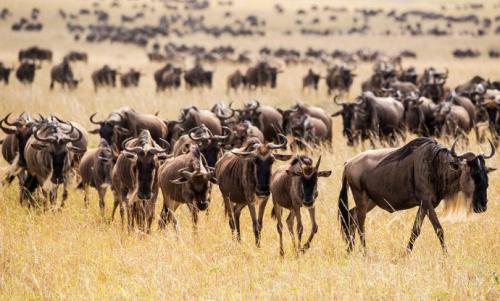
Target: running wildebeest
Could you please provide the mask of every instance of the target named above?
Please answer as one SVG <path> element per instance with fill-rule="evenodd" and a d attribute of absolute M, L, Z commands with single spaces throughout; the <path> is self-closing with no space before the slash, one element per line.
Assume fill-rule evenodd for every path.
<path fill-rule="evenodd" d="M 287 140 L 286 137 L 280 134 L 282 141 L 279 145 L 271 143 L 266 144 L 255 138 L 248 139 L 242 147 L 226 153 L 220 158 L 215 167 L 219 188 L 223 197 L 225 212 L 229 219 L 229 225 L 233 234 L 239 242 L 240 238 L 240 215 L 243 208 L 248 206 L 251 215 L 256 244 L 260 246 L 260 234 L 262 229 L 264 212 L 270 192 L 270 182 L 272 165 L 276 159 L 285 161 L 291 158 L 291 155 L 273 153 L 273 149 L 286 149 Z M 256 206 L 259 207 L 258 217 L 256 211 Z"/>
<path fill-rule="evenodd" d="M 189 151 L 166 162 L 160 167 L 159 174 L 159 184 L 163 194 L 164 201 L 159 223 L 160 228 L 164 228 L 168 222 L 172 221 L 176 230 L 178 224 L 175 212 L 180 205 L 186 204 L 191 212 L 193 225 L 195 230 L 198 220 L 198 211 L 202 211 L 207 210 L 210 203 L 210 199 L 211 183 L 216 184 L 217 182 L 216 178 L 204 159 L 200 150 L 196 144 L 192 144 Z"/>
<path fill-rule="evenodd" d="M 371 150 L 357 155 L 346 162 L 344 166 L 342 185 L 338 200 L 339 214 L 341 221 L 342 231 L 347 242 L 349 251 L 353 249 L 356 227 L 360 236 L 362 246 L 366 249 L 365 234 L 365 222 L 366 214 L 377 206 L 389 212 L 404 210 L 415 207 L 419 207 L 407 249 L 410 253 L 419 234 L 424 218 L 428 216 L 439 239 L 442 249 L 446 252 L 443 230 L 434 209 L 444 200 L 445 204 L 457 202 L 457 196 L 461 192 L 476 214 L 486 211 L 487 203 L 488 173 L 492 170 L 485 165 L 485 160 L 493 157 L 495 149 L 490 140 L 491 153 L 487 155 L 481 154 L 477 155 L 470 152 L 460 155 L 455 152 L 456 140 L 449 150 L 431 138 L 417 138 L 400 148 Z M 348 206 L 348 190 L 350 186 L 356 206 L 350 210 Z"/>
<path fill-rule="evenodd" d="M 81 183 L 77 186 L 84 190 L 84 201 L 85 207 L 88 207 L 89 201 L 89 193 L 88 188 L 92 187 L 97 190 L 99 197 L 99 206 L 101 211 L 101 215 L 104 216 L 104 212 L 105 204 L 104 200 L 107 188 L 107 187 L 111 185 L 111 176 L 114 163 L 113 153 L 111 147 L 105 139 L 101 139 L 98 148 L 88 150 L 82 158 L 79 167 L 79 173 L 81 177 Z"/>
<path fill-rule="evenodd" d="M 287 218 L 287 223 L 288 229 L 291 235 L 294 248 L 298 251 L 304 251 L 310 248 L 312 240 L 318 229 L 315 212 L 315 201 L 318 195 L 317 188 L 318 177 L 329 177 L 332 171 L 320 171 L 319 168 L 321 160 L 321 155 L 314 166 L 311 158 L 304 156 L 296 156 L 291 162 L 280 167 L 272 174 L 270 186 L 273 203 L 273 214 L 276 218 L 277 222 L 277 229 L 280 240 L 280 255 L 284 256 L 282 232 L 283 226 L 281 220 L 283 209 L 288 209 L 290 212 Z M 303 230 L 301 211 L 301 207 L 308 209 L 312 225 L 311 233 L 305 245 L 301 247 L 301 241 Z M 293 227 L 294 223 L 294 219 L 297 219 L 297 228 L 298 242 L 296 245 Z"/>

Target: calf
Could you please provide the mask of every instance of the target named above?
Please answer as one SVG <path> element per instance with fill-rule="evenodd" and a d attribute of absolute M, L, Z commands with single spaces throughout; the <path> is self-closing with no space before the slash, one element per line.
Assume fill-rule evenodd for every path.
<path fill-rule="evenodd" d="M 298 252 L 300 250 L 304 251 L 310 248 L 311 241 L 318 230 L 315 214 L 315 200 L 318 196 L 317 187 L 317 182 L 319 177 L 329 177 L 332 171 L 319 171 L 319 167 L 321 160 L 321 156 L 314 167 L 312 159 L 306 156 L 296 156 L 290 163 L 280 167 L 272 174 L 270 187 L 272 192 L 273 206 L 272 214 L 277 218 L 277 229 L 280 239 L 280 255 L 284 256 L 282 233 L 283 226 L 281 220 L 283 208 L 290 210 L 287 220 L 287 224 L 294 246 Z M 302 220 L 300 211 L 301 207 L 307 208 L 311 219 L 312 227 L 311 233 L 305 245 L 301 248 L 301 241 L 303 230 Z M 297 226 L 298 244 L 295 246 L 295 237 L 293 231 L 294 218 L 297 218 Z"/>
<path fill-rule="evenodd" d="M 97 190 L 99 197 L 99 206 L 101 210 L 101 213 L 104 217 L 104 212 L 105 204 L 104 200 L 107 189 L 107 187 L 111 185 L 111 175 L 114 164 L 113 152 L 110 146 L 105 139 L 101 139 L 99 146 L 95 149 L 88 150 L 82 158 L 79 167 L 79 173 L 81 177 L 81 182 L 78 187 L 84 189 L 84 201 L 85 207 L 88 207 L 88 188 L 92 187 Z"/>

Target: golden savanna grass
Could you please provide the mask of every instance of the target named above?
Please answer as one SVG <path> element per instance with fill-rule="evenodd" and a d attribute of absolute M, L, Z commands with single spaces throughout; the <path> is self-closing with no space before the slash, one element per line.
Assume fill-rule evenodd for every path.
<path fill-rule="evenodd" d="M 298 257 L 294 255 L 289 237 L 285 235 L 285 258 L 280 258 L 275 222 L 270 217 L 271 201 L 266 211 L 261 248 L 255 247 L 248 210 L 242 214 L 242 243 L 233 242 L 223 210 L 219 191 L 215 187 L 209 214 L 201 214 L 198 234 L 192 233 L 188 209 L 181 207 L 179 211 L 181 230 L 177 236 L 171 227 L 160 233 L 155 225 L 152 235 L 130 234 L 122 230 L 118 221 L 109 222 L 112 197 L 109 191 L 106 200 L 106 220 L 100 218 L 96 195 L 93 191 L 90 208 L 84 209 L 82 192 L 72 188 L 66 208 L 56 212 L 29 211 L 19 205 L 17 184 L 0 188 L 0 299 L 140 300 L 163 299 L 384 299 L 499 300 L 500 275 L 499 266 L 500 175 L 497 171 L 490 176 L 488 212 L 455 223 L 443 222 L 449 254 L 444 257 L 430 223 L 426 220 L 412 256 L 403 256 L 416 210 L 390 214 L 376 208 L 368 215 L 366 228 L 369 251 L 365 257 L 359 250 L 348 256 L 339 229 L 337 218 L 337 199 L 340 186 L 343 162 L 362 150 L 347 147 L 341 133 L 341 122 L 334 119 L 334 148 L 321 150 L 323 168 L 333 170 L 333 175 L 320 183 L 317 204 L 319 231 L 309 251 Z M 87 116 L 97 111 L 100 117 L 121 106 L 128 105 L 142 112 L 153 113 L 159 110 L 161 116 L 168 119 L 176 118 L 180 108 L 193 104 L 206 109 L 218 100 L 234 101 L 237 106 L 251 97 L 275 106 L 286 107 L 298 100 L 321 106 L 332 112 L 336 110 L 323 85 L 318 93 L 300 91 L 301 78 L 309 66 L 288 67 L 278 80 L 278 89 L 225 94 L 225 77 L 235 69 L 247 67 L 225 64 L 208 67 L 216 69 L 214 89 L 207 91 L 179 91 L 155 94 L 152 73 L 161 65 L 148 62 L 143 49 L 113 44 L 94 45 L 73 42 L 56 12 L 63 5 L 68 12 L 90 6 L 92 1 L 65 1 L 3 0 L 0 5 L 9 7 L 14 14 L 8 21 L 0 21 L 0 61 L 15 64 L 18 49 L 33 45 L 45 46 L 54 50 L 57 63 L 69 49 L 86 50 L 91 58 L 88 64 L 76 63 L 73 68 L 77 78 L 83 78 L 84 82 L 76 91 L 48 90 L 50 66 L 45 63 L 31 87 L 23 87 L 14 78 L 9 86 L 0 86 L 0 116 L 10 112 L 53 113 L 92 129 Z M 229 43 L 245 49 L 285 46 L 354 49 L 365 46 L 392 53 L 407 48 L 417 50 L 419 59 L 403 61 L 405 65 L 414 64 L 420 72 L 428 65 L 450 68 L 449 86 L 453 86 L 477 74 L 493 79 L 500 79 L 500 62 L 483 56 L 477 59 L 460 61 L 451 57 L 453 47 L 473 47 L 485 52 L 498 44 L 498 36 L 473 37 L 386 37 L 375 35 L 363 37 L 285 37 L 279 34 L 288 28 L 296 28 L 292 18 L 276 18 L 272 8 L 275 1 L 235 1 L 233 15 L 244 16 L 253 13 L 268 19 L 269 35 L 260 39 L 189 37 L 174 42 L 196 43 L 210 46 Z M 125 69 L 137 67 L 147 74 L 137 89 L 102 90 L 95 94 L 90 79 L 90 73 L 105 63 Z M 46 27 L 42 33 L 11 33 L 10 24 L 21 16 L 26 16 L 34 5 L 41 8 L 41 18 Z M 438 9 L 447 2 L 394 1 L 333 3 L 350 7 L 380 7 Z M 371 64 L 360 64 L 357 69 L 358 75 L 350 95 L 358 94 L 360 84 L 371 72 Z M 224 11 L 215 4 L 205 13 L 209 23 L 217 22 Z M 312 5 L 312 1 L 288 1 L 281 4 L 289 10 Z M 112 10 L 112 18 L 131 11 L 132 1 L 121 1 L 123 7 Z M 486 8 L 477 13 L 493 16 L 500 14 L 493 2 L 485 2 Z M 471 134 L 470 149 L 477 152 L 480 148 Z M 500 160 L 497 156 L 488 164 L 499 168 Z M 305 236 L 311 228 L 305 214 Z M 325 66 L 315 65 L 315 70 L 325 72 Z M 110 1 L 101 1 L 102 7 L 109 7 Z M 91 145 L 97 145 L 97 138 L 92 136 Z M 450 6 L 448 13 L 460 14 Z M 318 1 L 319 7 L 331 1 Z M 160 12 L 158 8 L 152 18 L 156 19 Z M 160 196 L 157 212 L 162 201 Z"/>

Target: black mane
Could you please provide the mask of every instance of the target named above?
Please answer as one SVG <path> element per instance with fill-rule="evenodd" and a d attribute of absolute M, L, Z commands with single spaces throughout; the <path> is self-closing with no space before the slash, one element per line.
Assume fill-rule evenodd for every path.
<path fill-rule="evenodd" d="M 421 147 L 429 144 L 433 144 L 441 149 L 443 147 L 439 145 L 437 141 L 431 138 L 425 137 L 421 137 L 413 140 L 408 143 L 400 148 L 393 151 L 386 156 L 377 166 L 377 167 L 386 165 L 387 164 L 395 162 L 400 161 L 411 155 L 413 152 Z"/>

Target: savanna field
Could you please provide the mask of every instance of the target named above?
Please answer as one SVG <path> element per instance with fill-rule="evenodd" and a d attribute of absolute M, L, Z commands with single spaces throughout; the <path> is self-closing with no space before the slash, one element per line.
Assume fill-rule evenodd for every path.
<path fill-rule="evenodd" d="M 364 254 L 357 243 L 355 251 L 348 256 L 338 220 L 338 201 L 344 161 L 369 148 L 369 143 L 354 147 L 346 145 L 340 118 L 333 118 L 333 147 L 317 148 L 310 156 L 315 160 L 322 155 L 322 169 L 332 170 L 332 176 L 319 179 L 316 212 L 319 230 L 308 251 L 297 256 L 288 233 L 284 231 L 285 257 L 280 257 L 276 221 L 271 219 L 272 201 L 267 204 L 260 248 L 256 247 L 249 212 L 244 208 L 241 221 L 242 241 L 232 240 L 219 189 L 214 186 L 208 213 L 201 212 L 197 233 L 192 232 L 190 212 L 185 205 L 177 210 L 180 230 L 177 235 L 172 226 L 161 232 L 157 223 L 162 203 L 161 193 L 158 200 L 151 234 L 130 233 L 121 227 L 119 217 L 111 221 L 113 194 L 108 189 L 104 219 L 100 214 L 96 190 L 91 190 L 90 207 L 84 208 L 83 191 L 76 189 L 76 180 L 72 181 L 65 207 L 60 210 L 31 210 L 19 204 L 17 181 L 0 187 L 0 300 L 176 300 L 180 299 L 225 300 L 287 300 L 292 299 L 319 300 L 500 300 L 500 171 L 489 173 L 488 211 L 448 220 L 442 214 L 442 204 L 436 209 L 444 229 L 448 255 L 443 253 L 429 220 L 425 221 L 412 255 L 406 255 L 405 250 L 417 209 L 389 213 L 377 207 L 367 215 L 366 232 L 368 251 Z M 307 64 L 285 65 L 282 61 L 276 89 L 269 88 L 226 92 L 226 79 L 235 69 L 246 70 L 249 65 L 229 62 L 202 63 L 207 69 L 214 70 L 213 87 L 209 89 L 181 89 L 156 93 L 153 73 L 165 63 L 150 62 L 146 54 L 150 48 L 111 42 L 95 43 L 76 41 L 66 30 L 66 21 L 60 17 L 59 9 L 76 13 L 82 8 L 91 8 L 94 1 L 34 0 L 2 0 L 0 8 L 8 8 L 12 15 L 4 20 L 0 19 L 0 61 L 7 66 L 18 66 L 17 54 L 20 49 L 36 45 L 50 49 L 55 53 L 51 64 L 44 61 L 32 85 L 22 85 L 12 74 L 9 85 L 0 84 L 0 114 L 2 118 L 9 113 L 54 114 L 79 123 L 89 131 L 95 127 L 88 119 L 96 111 L 100 119 L 122 106 L 130 106 L 139 112 L 154 114 L 168 120 L 177 119 L 182 108 L 193 105 L 206 110 L 219 101 L 232 102 L 237 109 L 247 100 L 256 99 L 262 103 L 286 109 L 299 101 L 319 106 L 331 114 L 338 110 L 322 79 L 318 91 L 302 90 L 302 78 L 310 68 L 324 75 L 327 68 L 325 64 L 315 61 Z M 459 35 L 437 36 L 382 35 L 383 30 L 395 26 L 381 18 L 371 25 L 379 30 L 366 35 L 303 36 L 299 34 L 298 18 L 308 22 L 315 16 L 326 21 L 331 12 L 309 10 L 312 5 L 344 7 L 351 13 L 360 8 L 377 8 L 401 11 L 419 9 L 440 12 L 444 6 L 448 15 L 476 14 L 493 18 L 500 15 L 500 1 L 484 1 L 482 9 L 470 11 L 456 8 L 475 2 L 423 1 L 278 1 L 286 12 L 278 16 L 275 11 L 276 1 L 236 1 L 230 6 L 213 0 L 207 9 L 191 12 L 195 16 L 203 15 L 207 24 L 217 24 L 226 11 L 231 11 L 232 18 L 244 18 L 251 13 L 266 21 L 266 36 L 233 37 L 226 35 L 217 38 L 199 33 L 179 37 L 174 35 L 153 40 L 161 45 L 170 42 L 207 46 L 229 45 L 250 51 L 257 62 L 260 47 L 293 47 L 304 52 L 308 47 L 351 51 L 365 47 L 393 55 L 407 48 L 415 51 L 418 58 L 403 58 L 403 67 L 414 66 L 420 74 L 428 66 L 450 70 L 446 85 L 453 87 L 477 75 L 493 80 L 500 80 L 500 59 L 488 58 L 487 51 L 500 45 L 500 36 L 492 31 L 482 36 Z M 95 93 L 90 74 L 105 64 L 125 71 L 132 67 L 144 73 L 137 88 L 103 88 Z M 70 50 L 86 51 L 89 56 L 88 63 L 71 63 L 75 77 L 83 80 L 75 90 L 49 89 L 51 65 L 59 63 Z M 136 23 L 156 22 L 160 15 L 172 13 L 159 1 L 116 1 L 120 6 L 112 6 L 113 1 L 99 1 L 100 8 L 109 12 L 111 21 L 119 23 L 119 15 L 134 12 L 134 4 L 157 8 Z M 23 16 L 28 18 L 35 5 L 40 11 L 38 18 L 45 26 L 40 32 L 13 32 L 10 25 Z M 345 100 L 352 100 L 361 92 L 361 83 L 371 75 L 374 63 L 357 62 L 355 72 L 357 76 Z M 459 59 L 452 56 L 454 48 L 474 48 L 483 54 L 477 58 Z M 481 151 L 472 130 L 469 145 L 461 144 L 460 151 Z M 353 18 L 347 13 L 338 18 L 335 24 L 341 28 L 349 26 Z M 311 227 L 307 213 L 303 210 L 304 238 L 308 235 Z M 487 162 L 490 167 L 500 168 L 499 154 Z M 188 68 L 195 64 L 190 57 L 175 64 Z M 98 135 L 90 135 L 89 148 L 99 145 Z M 309 14 L 296 16 L 293 12 L 301 8 L 308 10 Z M 74 22 L 89 23 L 91 16 L 82 16 Z M 9 167 L 3 159 L 0 164 L 2 175 Z M 453 139 L 441 139 L 441 143 L 450 147 Z M 170 2 L 180 7 L 177 13 L 186 13 L 178 2 Z M 326 22 L 313 25 L 319 29 L 327 26 Z M 293 35 L 283 35 L 284 30 L 293 30 Z M 408 134 L 407 141 L 416 136 Z"/>

